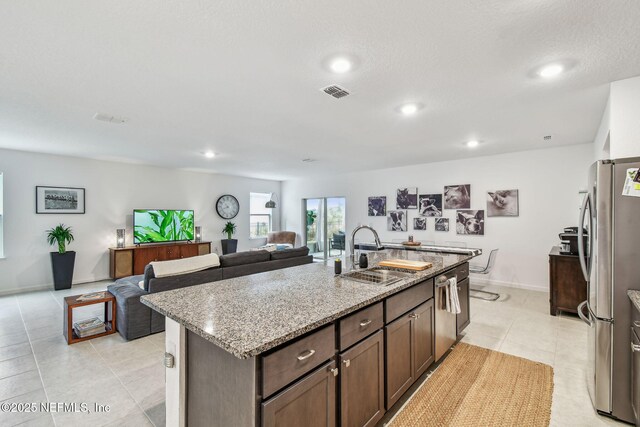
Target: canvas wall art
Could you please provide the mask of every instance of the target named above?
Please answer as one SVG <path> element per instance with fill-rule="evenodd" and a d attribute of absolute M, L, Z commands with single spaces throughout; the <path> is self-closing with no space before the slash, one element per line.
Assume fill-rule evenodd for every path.
<path fill-rule="evenodd" d="M 436 218 L 435 221 L 435 231 L 448 232 L 449 230 L 449 219 L 447 218 Z"/>
<path fill-rule="evenodd" d="M 456 215 L 456 233 L 459 235 L 484 235 L 484 210 L 457 210 Z"/>
<path fill-rule="evenodd" d="M 36 214 L 85 214 L 85 188 L 61 187 L 36 186 Z"/>
<path fill-rule="evenodd" d="M 396 209 L 416 209 L 417 207 L 418 199 L 417 188 L 400 188 L 397 190 L 396 205 Z"/>
<path fill-rule="evenodd" d="M 427 219 L 423 217 L 413 218 L 413 229 L 416 230 L 425 230 L 427 229 L 426 224 L 427 226 Z"/>
<path fill-rule="evenodd" d="M 419 215 L 426 217 L 442 217 L 442 194 L 425 194 L 423 195 L 419 195 Z"/>
<path fill-rule="evenodd" d="M 519 196 L 517 188 L 510 190 L 498 190 L 491 192 L 487 192 L 487 217 L 513 216 L 511 217 L 519 216 Z"/>
<path fill-rule="evenodd" d="M 406 232 L 408 228 L 407 227 L 407 215 L 405 211 L 401 211 L 395 210 L 397 211 L 390 211 L 387 218 L 387 231 L 397 231 Z"/>
<path fill-rule="evenodd" d="M 465 185 L 460 185 L 444 186 L 444 209 L 470 209 L 470 195 L 471 194 L 470 187 L 472 187 L 469 184 Z"/>
<path fill-rule="evenodd" d="M 368 216 L 386 216 L 386 196 L 372 196 L 368 198 Z"/>

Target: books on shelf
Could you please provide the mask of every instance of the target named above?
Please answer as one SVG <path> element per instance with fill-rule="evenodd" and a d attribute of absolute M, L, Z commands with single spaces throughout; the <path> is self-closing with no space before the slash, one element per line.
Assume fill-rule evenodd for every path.
<path fill-rule="evenodd" d="M 95 292 L 84 294 L 83 294 L 77 298 L 77 301 L 88 301 L 101 299 L 105 298 L 106 294 L 106 291 L 101 291 L 99 292 Z"/>
<path fill-rule="evenodd" d="M 75 332 L 78 337 L 82 338 L 106 332 L 106 328 L 105 324 L 98 316 L 78 322 L 74 323 L 73 327 Z"/>

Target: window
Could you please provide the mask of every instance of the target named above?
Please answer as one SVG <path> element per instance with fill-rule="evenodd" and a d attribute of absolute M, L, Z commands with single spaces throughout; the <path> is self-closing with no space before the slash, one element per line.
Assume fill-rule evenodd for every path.
<path fill-rule="evenodd" d="M 265 208 L 265 204 L 271 199 L 271 193 L 250 193 L 250 238 L 266 238 L 268 233 L 272 230 L 272 209 Z"/>

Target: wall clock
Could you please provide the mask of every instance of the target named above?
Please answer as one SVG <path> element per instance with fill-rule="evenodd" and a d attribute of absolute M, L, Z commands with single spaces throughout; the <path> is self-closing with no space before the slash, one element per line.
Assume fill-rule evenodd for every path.
<path fill-rule="evenodd" d="M 239 209 L 239 202 L 234 196 L 230 195 L 223 195 L 217 200 L 216 205 L 216 210 L 219 216 L 225 219 L 231 219 L 237 216 Z"/>

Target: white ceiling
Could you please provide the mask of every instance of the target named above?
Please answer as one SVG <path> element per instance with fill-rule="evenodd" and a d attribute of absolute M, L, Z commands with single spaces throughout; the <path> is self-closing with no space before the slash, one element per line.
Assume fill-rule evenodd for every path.
<path fill-rule="evenodd" d="M 640 74 L 640 3 L 636 0 L 505 0 L 299 1 L 216 0 L 0 1 L 0 147 L 276 179 L 403 165 L 593 141 L 605 105 L 609 82 Z M 326 60 L 339 52 L 357 58 L 356 69 L 340 76 L 327 71 Z M 533 75 L 535 67 L 556 61 L 572 64 L 571 69 L 555 80 L 543 80 Z M 349 97 L 335 100 L 318 89 L 336 82 L 353 92 Z M 419 101 L 426 107 L 413 117 L 400 116 L 394 110 L 406 101 Z M 126 117 L 129 121 L 121 126 L 93 120 L 97 112 Z M 472 138 L 484 141 L 476 150 L 468 150 L 462 143 Z M 218 154 L 212 161 L 201 154 L 209 148 Z M 543 135 L 553 135 L 552 142 L 543 142 Z M 302 163 L 303 158 L 318 159 L 313 163 Z"/>

